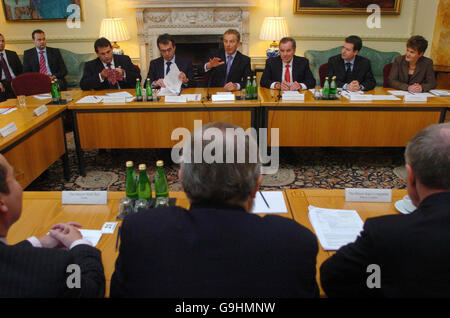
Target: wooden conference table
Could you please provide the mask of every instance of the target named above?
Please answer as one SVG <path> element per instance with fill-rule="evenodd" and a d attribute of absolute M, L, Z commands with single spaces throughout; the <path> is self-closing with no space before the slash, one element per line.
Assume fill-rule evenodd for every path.
<path fill-rule="evenodd" d="M 444 122 L 446 112 L 450 105 L 450 98 L 440 97 L 430 97 L 426 103 L 420 102 L 404 102 L 402 97 L 397 101 L 385 101 L 353 102 L 341 96 L 339 100 L 331 101 L 315 100 L 311 91 L 306 91 L 304 101 L 280 101 L 274 104 L 272 99 L 265 101 L 265 95 L 261 95 L 261 105 L 263 109 L 261 113 L 264 117 L 260 119 L 263 127 L 268 127 L 268 145 L 271 141 L 270 128 L 279 128 L 279 147 L 400 147 L 404 147 L 411 138 L 420 130 L 432 124 Z M 366 94 L 383 95 L 390 95 L 387 88 L 376 87 L 373 91 L 366 92 Z"/>
<path fill-rule="evenodd" d="M 47 106 L 49 111 L 38 117 L 33 114 L 34 109 L 51 101 L 50 99 L 44 100 L 39 100 L 31 96 L 26 98 L 26 106 L 18 109 L 6 115 L 0 115 L 0 127 L 4 127 L 13 122 L 19 130 L 5 137 L 0 137 L 0 151 L 15 169 L 15 176 L 22 187 L 26 187 L 36 178 L 57 160 L 62 156 L 65 177 L 69 178 L 69 170 L 64 130 L 62 116 L 66 106 Z M 13 98 L 4 102 L 0 103 L 0 107 L 16 106 L 17 101 Z"/>
<path fill-rule="evenodd" d="M 44 236 L 52 225 L 62 222 L 75 221 L 83 225 L 84 229 L 101 229 L 103 223 L 115 221 L 118 214 L 118 206 L 120 198 L 124 196 L 124 192 L 108 192 L 108 205 L 61 205 L 61 192 L 24 192 L 22 216 L 11 228 L 7 238 L 9 244 L 15 244 L 33 235 L 39 237 Z M 349 209 L 357 210 L 362 219 L 389 214 L 398 214 L 394 207 L 394 203 L 406 194 L 406 190 L 393 190 L 392 203 L 369 203 L 345 202 L 344 195 L 344 190 L 288 190 L 284 191 L 288 213 L 279 215 L 293 219 L 313 231 L 311 224 L 308 218 L 308 204 L 324 208 Z M 106 296 L 109 296 L 110 281 L 114 270 L 115 263 L 118 253 L 115 248 L 118 229 L 117 226 L 114 234 L 104 234 L 96 247 L 101 250 L 106 279 Z M 319 267 L 334 252 L 324 251 L 319 245 L 319 252 L 317 258 L 317 281 L 320 287 Z M 172 192 L 169 196 L 177 199 L 176 205 L 186 208 L 190 207 L 184 192 Z M 321 294 L 324 297 L 324 292 L 320 286 Z"/>

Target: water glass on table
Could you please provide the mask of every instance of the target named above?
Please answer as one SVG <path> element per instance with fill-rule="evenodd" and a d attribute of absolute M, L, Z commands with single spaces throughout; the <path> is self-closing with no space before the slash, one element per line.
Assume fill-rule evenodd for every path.
<path fill-rule="evenodd" d="M 24 95 L 21 95 L 17 96 L 17 105 L 19 109 L 27 107 L 26 106 L 26 96 Z"/>

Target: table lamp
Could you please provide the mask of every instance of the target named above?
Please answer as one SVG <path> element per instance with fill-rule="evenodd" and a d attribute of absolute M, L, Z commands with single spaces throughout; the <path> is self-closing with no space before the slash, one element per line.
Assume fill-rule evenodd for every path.
<path fill-rule="evenodd" d="M 284 37 L 289 36 L 289 32 L 287 23 L 285 17 L 266 17 L 261 28 L 260 35 L 260 40 L 273 41 L 270 46 L 266 51 L 267 57 L 274 57 L 279 55 L 279 50 L 277 41 L 281 40 Z"/>
<path fill-rule="evenodd" d="M 114 43 L 112 45 L 113 49 L 113 53 L 116 54 L 123 55 L 124 53 L 123 51 L 117 43 L 117 42 L 122 41 L 130 40 L 130 36 L 125 23 L 122 18 L 110 18 L 108 19 L 103 19 L 100 30 L 99 36 L 107 38 L 110 41 Z"/>

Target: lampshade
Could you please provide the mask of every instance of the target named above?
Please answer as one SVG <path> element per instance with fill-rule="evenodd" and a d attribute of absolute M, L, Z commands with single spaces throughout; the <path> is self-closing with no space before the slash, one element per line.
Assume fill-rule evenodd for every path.
<path fill-rule="evenodd" d="M 260 40 L 273 41 L 279 41 L 284 37 L 289 36 L 289 32 L 287 23 L 285 17 L 266 17 L 261 28 L 260 35 Z"/>
<path fill-rule="evenodd" d="M 103 19 L 100 30 L 99 36 L 107 38 L 109 41 L 114 42 L 125 41 L 131 39 L 126 25 L 122 18 L 111 18 L 109 19 Z"/>

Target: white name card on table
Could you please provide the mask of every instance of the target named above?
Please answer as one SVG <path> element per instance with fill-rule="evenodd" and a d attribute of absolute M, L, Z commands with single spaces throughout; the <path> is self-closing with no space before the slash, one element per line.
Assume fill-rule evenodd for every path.
<path fill-rule="evenodd" d="M 119 222 L 105 222 L 102 227 L 101 232 L 104 234 L 113 234 L 118 223 Z"/>
<path fill-rule="evenodd" d="M 62 204 L 84 204 L 103 205 L 107 204 L 107 191 L 62 191 Z"/>
<path fill-rule="evenodd" d="M 187 98 L 184 96 L 165 96 L 164 101 L 165 99 L 165 103 L 185 103 L 187 102 Z"/>
<path fill-rule="evenodd" d="M 235 101 L 235 95 L 233 94 L 213 94 L 212 96 L 212 100 L 213 102 L 228 101 Z"/>
<path fill-rule="evenodd" d="M 47 109 L 46 105 L 43 105 L 37 108 L 33 111 L 33 114 L 38 117 L 48 111 L 48 107 Z"/>
<path fill-rule="evenodd" d="M 304 94 L 301 94 L 297 92 L 291 93 L 284 92 L 282 96 L 282 101 L 304 101 L 305 97 Z"/>
<path fill-rule="evenodd" d="M 369 94 L 351 94 L 349 100 L 352 101 L 365 101 L 369 102 L 373 100 L 373 96 Z"/>
<path fill-rule="evenodd" d="M 376 189 L 354 188 L 345 188 L 345 200 L 349 202 L 392 202 L 392 189 Z"/>
<path fill-rule="evenodd" d="M 2 128 L 0 128 L 0 134 L 2 137 L 6 137 L 12 133 L 18 130 L 18 129 L 15 123 L 13 122 Z"/>
<path fill-rule="evenodd" d="M 103 103 L 106 104 L 125 104 L 127 100 L 127 98 L 122 96 L 107 96 L 103 97 Z"/>
<path fill-rule="evenodd" d="M 181 96 L 185 97 L 189 103 L 189 101 L 197 102 L 195 101 L 201 101 L 202 95 L 200 94 L 182 94 Z"/>
<path fill-rule="evenodd" d="M 421 95 L 405 95 L 404 98 L 404 102 L 427 102 L 427 96 Z"/>

